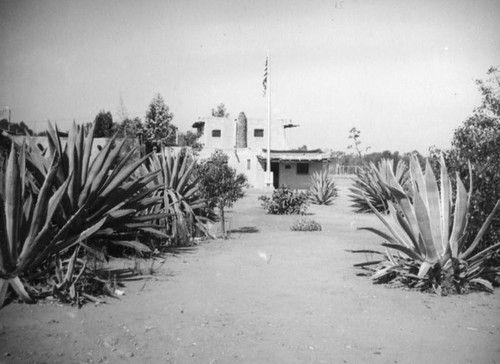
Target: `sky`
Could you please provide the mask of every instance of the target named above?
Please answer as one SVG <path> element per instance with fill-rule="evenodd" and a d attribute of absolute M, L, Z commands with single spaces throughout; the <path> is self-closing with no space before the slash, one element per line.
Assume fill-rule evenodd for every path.
<path fill-rule="evenodd" d="M 480 103 L 481 97 L 474 80 L 485 77 L 489 67 L 500 64 L 500 0 L 454 1 L 426 0 L 415 1 L 397 0 L 283 0 L 279 1 L 249 0 L 180 0 L 174 1 L 82 0 L 1 0 L 0 8 L 0 108 L 9 107 L 13 122 L 24 121 L 36 131 L 44 130 L 49 119 L 65 131 L 74 120 L 78 123 L 91 122 L 100 110 L 111 111 L 117 117 L 121 99 L 129 115 L 143 118 L 148 105 L 155 94 L 160 93 L 174 115 L 173 123 L 182 131 L 192 130 L 191 125 L 200 117 L 209 116 L 212 108 L 223 102 L 234 119 L 243 111 L 248 118 L 267 118 L 267 102 L 263 95 L 262 80 L 266 55 L 271 54 L 272 118 L 291 120 L 301 127 L 289 130 L 290 147 L 327 148 L 344 151 L 350 143 L 348 135 L 352 126 L 360 129 L 362 145 L 373 151 L 387 150 L 405 152 L 417 150 L 425 154 L 430 146 L 449 148 L 453 133 Z"/>

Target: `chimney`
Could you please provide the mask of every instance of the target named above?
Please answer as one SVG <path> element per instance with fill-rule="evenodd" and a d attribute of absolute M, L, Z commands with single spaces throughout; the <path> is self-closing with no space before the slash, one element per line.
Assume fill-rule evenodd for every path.
<path fill-rule="evenodd" d="M 238 117 L 238 118 L 236 126 L 236 148 L 247 148 L 247 119 L 244 113 L 242 112 L 241 112 Z"/>

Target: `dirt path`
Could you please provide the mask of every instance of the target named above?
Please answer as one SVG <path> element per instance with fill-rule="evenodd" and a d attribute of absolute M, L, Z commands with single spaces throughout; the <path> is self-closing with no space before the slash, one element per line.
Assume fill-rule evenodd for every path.
<path fill-rule="evenodd" d="M 13 363 L 272 363 L 500 363 L 500 289 L 493 295 L 484 294 L 444 297 L 376 286 L 366 278 L 357 276 L 352 264 L 365 260 L 363 256 L 346 253 L 345 249 L 375 247 L 379 239 L 367 233 L 356 231 L 356 227 L 377 224 L 375 217 L 352 214 L 348 206 L 345 183 L 341 182 L 341 198 L 331 207 L 312 206 L 312 217 L 323 225 L 324 231 L 313 233 L 290 232 L 289 228 L 297 216 L 265 216 L 257 200 L 258 192 L 252 191 L 237 204 L 230 215 L 231 238 L 202 245 L 194 251 L 168 258 L 160 273 L 151 279 L 126 283 L 124 298 L 95 307 L 90 304 L 81 309 L 44 303 L 35 305 L 12 304 L 0 310 L 0 362 Z"/>

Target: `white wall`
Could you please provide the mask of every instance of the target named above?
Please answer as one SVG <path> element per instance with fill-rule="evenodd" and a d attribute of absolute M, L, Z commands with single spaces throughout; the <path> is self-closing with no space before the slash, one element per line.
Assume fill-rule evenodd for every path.
<path fill-rule="evenodd" d="M 283 184 L 288 186 L 293 189 L 309 189 L 311 182 L 311 177 L 314 172 L 318 172 L 328 167 L 328 163 L 318 162 L 309 162 L 309 174 L 297 174 L 297 162 L 290 163 L 286 162 L 280 162 L 279 176 L 280 186 Z M 286 169 L 287 164 L 292 168 Z"/>
<path fill-rule="evenodd" d="M 206 117 L 199 120 L 204 122 L 204 132 L 200 139 L 205 149 L 213 150 L 214 149 L 225 149 L 234 148 L 236 144 L 236 127 L 237 121 L 231 118 Z M 256 119 L 247 119 L 247 144 L 248 148 L 254 150 L 257 154 L 263 149 L 267 149 L 267 121 Z M 276 150 L 285 150 L 289 148 L 285 137 L 284 121 L 280 120 L 274 120 L 271 125 L 271 149 Z M 263 137 L 255 137 L 254 129 L 263 129 Z M 212 130 L 221 130 L 221 137 L 212 137 Z"/>
<path fill-rule="evenodd" d="M 220 118 L 213 117 L 205 119 L 204 133 L 200 139 L 200 141 L 204 146 L 204 148 L 212 150 L 219 149 L 223 149 L 234 148 L 236 143 L 236 128 L 235 130 L 236 123 L 234 120 L 227 118 Z M 221 137 L 212 137 L 212 130 L 221 130 Z"/>

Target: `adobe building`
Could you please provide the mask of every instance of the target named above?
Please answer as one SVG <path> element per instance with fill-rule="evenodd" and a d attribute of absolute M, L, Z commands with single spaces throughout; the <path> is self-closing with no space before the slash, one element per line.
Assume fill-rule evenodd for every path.
<path fill-rule="evenodd" d="M 249 185 L 254 188 L 266 188 L 267 142 L 267 121 L 256 119 L 247 119 L 243 112 L 237 119 L 222 117 L 211 117 L 201 118 L 191 126 L 200 134 L 199 142 L 204 145 L 199 155 L 202 159 L 208 158 L 217 148 L 229 156 L 229 165 L 247 176 Z M 271 124 L 271 178 L 273 187 L 277 188 L 282 185 L 286 185 L 293 189 L 309 189 L 311 175 L 316 171 L 327 170 L 330 162 L 330 154 L 324 152 L 319 149 L 308 151 L 291 150 L 287 142 L 286 133 L 288 128 L 297 127 L 288 120 L 273 120 Z"/>

